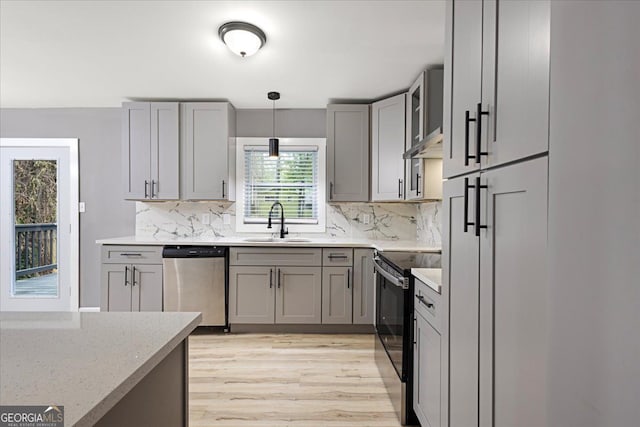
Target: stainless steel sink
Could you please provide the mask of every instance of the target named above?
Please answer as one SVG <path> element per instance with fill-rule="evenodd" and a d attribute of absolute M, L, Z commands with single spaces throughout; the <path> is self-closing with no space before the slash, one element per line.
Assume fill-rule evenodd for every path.
<path fill-rule="evenodd" d="M 273 242 L 274 240 L 274 238 L 270 237 L 250 237 L 242 239 L 246 242 L 253 242 L 260 243 Z"/>
<path fill-rule="evenodd" d="M 246 242 L 263 243 L 272 243 L 270 242 L 276 243 L 280 242 L 285 243 L 294 243 L 298 242 L 302 243 L 307 242 L 311 242 L 311 239 L 307 238 L 299 238 L 295 237 L 280 239 L 281 238 L 265 237 L 249 237 L 242 239 Z"/>

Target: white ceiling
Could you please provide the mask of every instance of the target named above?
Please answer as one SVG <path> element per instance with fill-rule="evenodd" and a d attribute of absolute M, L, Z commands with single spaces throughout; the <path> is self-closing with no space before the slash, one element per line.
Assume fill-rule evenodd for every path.
<path fill-rule="evenodd" d="M 282 92 L 277 108 L 324 108 L 329 101 L 354 99 L 371 100 L 408 88 L 419 72 L 428 66 L 442 63 L 444 56 L 444 1 L 115 1 L 16 1 L 0 0 L 0 107 L 114 107 L 128 99 L 228 99 L 238 108 L 271 108 L 266 92 L 273 90 Z M 217 36 L 217 27 L 230 20 L 242 20 L 260 26 L 267 35 L 267 44 L 254 56 L 243 59 L 230 52 Z"/>

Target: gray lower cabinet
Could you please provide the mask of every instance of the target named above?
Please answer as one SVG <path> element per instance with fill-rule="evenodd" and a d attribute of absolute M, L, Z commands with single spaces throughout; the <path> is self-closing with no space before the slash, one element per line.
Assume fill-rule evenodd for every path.
<path fill-rule="evenodd" d="M 352 267 L 324 267 L 322 271 L 322 324 L 351 324 L 353 320 L 352 318 L 353 304 L 353 290 Z"/>
<path fill-rule="evenodd" d="M 415 316 L 414 363 L 413 407 L 422 427 L 441 427 L 441 373 L 442 366 L 441 361 L 442 339 L 440 333 L 420 314 L 416 311 Z"/>
<path fill-rule="evenodd" d="M 405 162 L 403 158 L 405 143 L 405 93 L 390 98 L 376 102 L 372 104 L 372 132 L 371 197 L 371 201 L 393 201 L 404 200 Z"/>
<path fill-rule="evenodd" d="M 238 323 L 273 324 L 275 319 L 275 295 L 274 276 L 275 268 L 264 266 L 237 266 L 229 268 L 229 323 Z"/>
<path fill-rule="evenodd" d="M 163 311 L 162 265 L 144 264 L 103 264 L 101 282 L 102 290 L 101 307 L 102 311 Z"/>
<path fill-rule="evenodd" d="M 443 372 L 449 372 L 448 381 L 444 381 L 442 396 L 448 396 L 449 402 L 443 404 L 443 425 L 471 425 L 505 427 L 515 426 L 534 427 L 546 425 L 547 389 L 548 314 L 547 245 L 547 156 L 467 177 L 469 187 L 465 192 L 465 177 L 446 180 L 444 189 L 443 254 L 443 299 L 448 302 L 449 315 L 444 317 L 443 336 L 448 343 L 443 354 Z M 464 230 L 465 208 L 468 213 L 467 221 L 473 223 Z M 476 230 L 478 217 L 482 228 Z M 476 207 L 475 200 L 480 200 L 480 206 Z"/>
<path fill-rule="evenodd" d="M 141 246 L 103 245 L 101 249 L 101 311 L 163 311 L 163 271 L 161 254 L 162 246 Z"/>
<path fill-rule="evenodd" d="M 361 201 L 365 202 L 369 200 L 369 144 L 369 105 L 327 105 L 327 183 L 328 201 Z"/>
<path fill-rule="evenodd" d="M 321 249 L 307 248 L 281 248 L 235 247 L 230 249 L 229 306 L 229 324 L 235 324 L 317 324 L 321 323 L 322 287 Z"/>
<path fill-rule="evenodd" d="M 182 122 L 181 126 L 182 136 L 182 172 L 181 176 L 182 188 L 182 198 L 194 200 L 235 200 L 235 167 L 236 163 L 235 140 L 235 110 L 229 102 L 195 102 L 181 104 Z"/>
<path fill-rule="evenodd" d="M 374 320 L 374 301 L 375 277 L 373 263 L 373 249 L 354 249 L 353 262 L 353 287 L 352 291 L 353 307 L 353 324 L 361 324 L 372 325 Z"/>
<path fill-rule="evenodd" d="M 173 200 L 179 198 L 179 114 L 178 103 L 172 102 L 131 102 L 122 104 L 122 158 L 125 198 L 135 200 Z"/>
<path fill-rule="evenodd" d="M 276 291 L 275 314 L 275 323 L 291 324 L 295 323 L 308 324 L 317 324 L 321 323 L 321 319 L 322 271 L 321 267 L 299 267 L 283 266 L 276 269 L 276 278 L 277 286 Z"/>

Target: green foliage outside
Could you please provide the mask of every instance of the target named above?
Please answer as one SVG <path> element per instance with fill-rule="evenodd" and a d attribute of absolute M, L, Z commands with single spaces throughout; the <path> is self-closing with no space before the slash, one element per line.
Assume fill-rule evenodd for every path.
<path fill-rule="evenodd" d="M 317 177 L 314 172 L 314 166 L 317 161 L 317 152 L 284 152 L 276 159 L 271 159 L 265 152 L 253 152 L 251 162 L 251 179 L 253 190 L 252 197 L 247 202 L 246 210 L 251 213 L 250 218 L 266 219 L 274 202 L 279 201 L 284 207 L 286 218 L 304 218 L 309 219 L 314 218 L 314 202 L 313 198 Z"/>
<path fill-rule="evenodd" d="M 57 162 L 53 160 L 14 160 L 14 195 L 15 225 L 42 224 L 57 224 Z M 57 233 L 55 229 L 46 231 L 41 229 L 37 230 L 22 230 L 18 226 L 16 237 L 16 271 L 47 265 L 56 264 L 57 254 Z M 50 270 L 26 275 L 21 275 L 21 279 L 49 273 Z"/>

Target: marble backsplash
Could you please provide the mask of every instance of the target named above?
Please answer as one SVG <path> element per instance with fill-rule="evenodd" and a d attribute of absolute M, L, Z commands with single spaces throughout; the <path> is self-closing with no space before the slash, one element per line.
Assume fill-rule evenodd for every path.
<path fill-rule="evenodd" d="M 440 246 L 440 203 L 411 204 L 396 203 L 373 204 L 369 203 L 342 203 L 327 205 L 326 233 L 313 233 L 308 236 L 363 238 L 379 240 L 417 240 L 431 245 Z M 136 202 L 136 235 L 143 237 L 167 238 L 176 237 L 223 237 L 238 234 L 235 230 L 235 203 L 225 202 Z M 209 214 L 210 223 L 205 225 L 202 221 L 204 214 Z M 369 223 L 365 224 L 366 215 L 369 215 Z M 225 224 L 225 214 L 230 220 Z"/>

